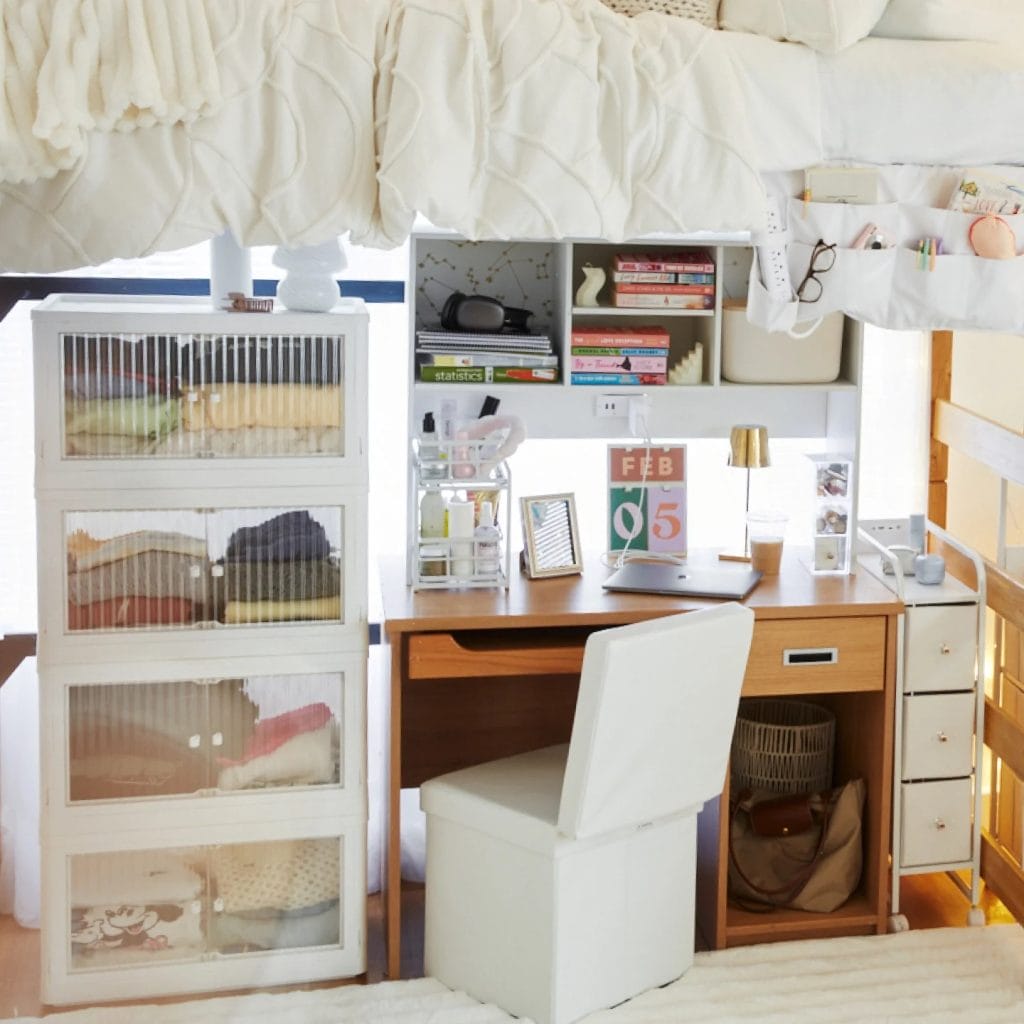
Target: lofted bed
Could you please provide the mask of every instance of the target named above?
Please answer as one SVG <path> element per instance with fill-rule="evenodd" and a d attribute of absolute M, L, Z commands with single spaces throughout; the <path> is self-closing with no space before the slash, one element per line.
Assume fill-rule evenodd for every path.
<path fill-rule="evenodd" d="M 4 3 L 7 85 L 0 109 L 0 266 L 9 271 L 51 272 L 196 244 L 229 229 L 242 244 L 309 244 L 347 232 L 353 243 L 386 249 L 402 244 L 419 218 L 468 238 L 621 240 L 651 235 L 757 237 L 767 228 L 769 197 L 777 197 L 789 222 L 794 275 L 819 236 L 838 244 L 850 273 L 836 273 L 831 306 L 883 326 L 1017 329 L 1024 321 L 1024 309 L 996 294 L 1024 286 L 1022 259 L 982 272 L 966 244 L 966 229 L 943 211 L 965 166 L 1013 175 L 1024 156 L 1024 45 L 1018 17 L 993 0 L 968 7 L 948 0 L 872 0 L 764 5 L 747 0 L 304 0 L 190 2 L 172 19 L 157 2 L 19 5 Z M 805 169 L 820 165 L 867 164 L 878 171 L 878 208 L 856 213 L 799 202 Z M 845 252 L 866 213 L 886 224 L 897 245 L 864 268 Z M 951 243 L 937 274 L 924 279 L 899 268 L 916 236 L 944 232 Z M 982 309 L 966 297 L 976 284 L 987 295 Z M 790 320 L 826 310 L 790 310 Z"/>

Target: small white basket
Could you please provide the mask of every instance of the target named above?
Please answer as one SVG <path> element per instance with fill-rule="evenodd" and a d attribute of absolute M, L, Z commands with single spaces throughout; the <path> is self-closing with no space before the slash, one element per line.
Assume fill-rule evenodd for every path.
<path fill-rule="evenodd" d="M 732 745 L 731 766 L 733 792 L 749 789 L 785 794 L 815 792 L 832 788 L 832 779 L 835 725 L 835 716 L 828 709 L 809 702 L 787 699 L 748 699 L 741 701 Z"/>

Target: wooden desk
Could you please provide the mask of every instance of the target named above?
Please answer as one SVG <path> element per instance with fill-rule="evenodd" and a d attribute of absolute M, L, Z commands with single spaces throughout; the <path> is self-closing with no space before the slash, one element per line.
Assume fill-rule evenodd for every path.
<path fill-rule="evenodd" d="M 569 739 L 585 637 L 593 630 L 706 606 L 715 602 L 607 592 L 599 586 L 609 571 L 595 560 L 578 576 L 529 581 L 516 574 L 509 590 L 413 591 L 406 586 L 402 564 L 381 566 L 386 641 L 391 645 L 390 746 L 384 899 L 388 975 L 400 976 L 400 791 L 449 770 Z M 882 583 L 870 576 L 813 576 L 792 552 L 778 577 L 766 577 L 745 602 L 756 614 L 754 638 L 743 689 L 743 695 L 812 695 L 837 713 L 836 779 L 863 776 L 867 783 L 864 872 L 858 893 L 831 915 L 784 911 L 755 915 L 727 906 L 727 821 L 718 806 L 727 806 L 727 793 L 706 805 L 699 822 L 697 922 L 712 948 L 769 940 L 885 932 L 887 923 L 887 859 L 889 850 L 897 619 L 903 607 Z M 834 653 L 829 661 L 785 665 L 782 652 L 795 649 Z"/>

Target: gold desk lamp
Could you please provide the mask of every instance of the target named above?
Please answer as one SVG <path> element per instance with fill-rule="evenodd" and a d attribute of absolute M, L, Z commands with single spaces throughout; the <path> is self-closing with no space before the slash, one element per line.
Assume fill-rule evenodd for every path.
<path fill-rule="evenodd" d="M 767 430 L 763 425 L 736 425 L 730 431 L 730 450 L 728 465 L 746 470 L 746 491 L 744 521 L 744 545 L 742 555 L 721 553 L 719 559 L 729 561 L 750 562 L 748 515 L 750 510 L 750 469 L 764 468 L 770 465 Z"/>

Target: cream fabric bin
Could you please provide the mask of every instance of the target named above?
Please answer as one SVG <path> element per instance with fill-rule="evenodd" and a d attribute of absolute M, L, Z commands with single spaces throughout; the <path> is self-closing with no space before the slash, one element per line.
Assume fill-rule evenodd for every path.
<path fill-rule="evenodd" d="M 791 384 L 796 383 L 828 383 L 836 380 L 840 371 L 844 317 L 840 311 L 825 316 L 817 327 L 805 338 L 794 337 L 783 331 L 771 332 L 748 321 L 745 303 L 727 302 L 723 309 L 723 365 L 722 374 L 725 379 L 737 383 Z M 806 325 L 797 324 L 795 328 L 798 334 Z"/>

